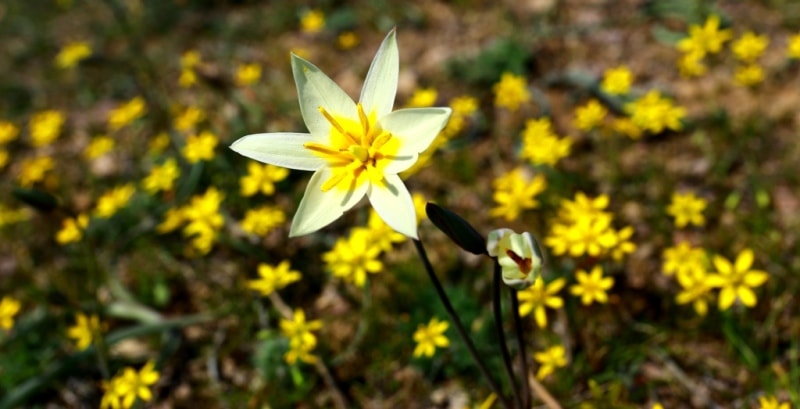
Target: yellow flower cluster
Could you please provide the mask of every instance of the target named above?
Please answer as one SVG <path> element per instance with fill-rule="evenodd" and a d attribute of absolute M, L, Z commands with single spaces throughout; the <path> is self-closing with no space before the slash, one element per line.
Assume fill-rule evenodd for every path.
<path fill-rule="evenodd" d="M 317 9 L 311 9 L 306 12 L 301 16 L 300 25 L 303 32 L 311 34 L 320 32 L 325 25 L 325 15 L 321 10 Z"/>
<path fill-rule="evenodd" d="M 34 147 L 41 147 L 49 145 L 58 138 L 65 120 L 65 116 L 60 111 L 54 110 L 39 111 L 31 117 L 29 124 L 31 140 Z"/>
<path fill-rule="evenodd" d="M 275 192 L 275 183 L 282 181 L 289 175 L 289 169 L 267 164 L 262 164 L 254 161 L 248 162 L 248 174 L 240 178 L 241 194 L 246 197 L 252 196 L 258 193 L 269 196 Z"/>
<path fill-rule="evenodd" d="M 539 119 L 533 119 L 526 121 L 525 129 L 522 134 L 522 147 L 520 153 L 520 158 L 529 160 L 534 165 L 542 165 L 555 166 L 558 161 L 570 154 L 572 141 L 569 137 L 561 138 L 553 131 L 551 120 L 545 117 Z"/>
<path fill-rule="evenodd" d="M 612 95 L 624 95 L 628 93 L 633 81 L 633 74 L 628 67 L 624 66 L 625 65 L 608 69 L 604 72 L 600 87 L 605 92 Z"/>
<path fill-rule="evenodd" d="M 28 220 L 30 219 L 31 215 L 30 211 L 25 208 L 17 209 L 9 208 L 2 204 L 0 204 L 0 229 L 4 226 L 13 224 Z"/>
<path fill-rule="evenodd" d="M 248 87 L 258 82 L 261 77 L 262 71 L 261 65 L 257 63 L 253 63 L 249 64 L 239 64 L 236 71 L 235 80 L 236 85 L 240 87 Z"/>
<path fill-rule="evenodd" d="M 289 261 L 285 260 L 275 266 L 262 263 L 258 265 L 258 269 L 259 279 L 248 281 L 248 288 L 257 291 L 263 296 L 268 296 L 274 292 L 283 288 L 292 283 L 300 280 L 302 276 L 300 272 L 294 270 L 290 270 L 290 265 Z"/>
<path fill-rule="evenodd" d="M 190 203 L 185 206 L 171 209 L 166 212 L 165 219 L 157 228 L 158 233 L 168 233 L 183 226 L 183 235 L 192 239 L 191 244 L 195 252 L 200 255 L 208 254 L 217 238 L 217 232 L 224 226 L 224 220 L 218 209 L 224 197 L 217 189 L 211 187 L 202 195 L 196 195 L 192 197 Z"/>
<path fill-rule="evenodd" d="M 155 384 L 159 378 L 159 372 L 154 369 L 155 365 L 153 361 L 149 361 L 138 371 L 131 367 L 127 367 L 107 382 L 103 382 L 104 394 L 101 399 L 100 408 L 103 409 L 130 409 L 138 399 L 144 402 L 150 401 L 152 397 L 151 385 Z"/>
<path fill-rule="evenodd" d="M 89 217 L 85 214 L 80 214 L 75 217 L 70 217 L 63 220 L 61 229 L 56 234 L 56 241 L 62 245 L 79 241 L 83 238 L 83 234 L 89 223 Z"/>
<path fill-rule="evenodd" d="M 433 88 L 417 88 L 407 102 L 405 107 L 409 108 L 430 107 L 435 104 L 438 96 L 437 90 Z"/>
<path fill-rule="evenodd" d="M 89 160 L 93 160 L 98 158 L 104 155 L 113 149 L 115 145 L 115 140 L 105 135 L 101 135 L 93 138 L 83 151 L 83 156 Z"/>
<path fill-rule="evenodd" d="M 702 213 L 707 206 L 707 202 L 703 199 L 691 193 L 673 193 L 670 204 L 667 208 L 667 213 L 671 216 L 675 218 L 675 227 L 682 228 L 690 224 L 702 227 L 705 223 L 705 218 Z"/>
<path fill-rule="evenodd" d="M 561 368 L 567 366 L 566 351 L 563 345 L 555 345 L 541 352 L 537 352 L 533 354 L 534 358 L 539 365 L 539 368 L 536 375 L 537 379 L 543 379 L 554 372 L 556 368 Z"/>
<path fill-rule="evenodd" d="M 142 117 L 147 111 L 147 107 L 143 98 L 138 95 L 127 102 L 122 104 L 116 108 L 111 110 L 108 115 L 108 127 L 111 132 L 116 131 L 129 125 L 136 120 Z"/>
<path fill-rule="evenodd" d="M 286 215 L 280 208 L 272 206 L 266 205 L 260 207 L 254 208 L 247 211 L 243 219 L 240 223 L 241 227 L 245 232 L 259 236 L 264 236 L 274 229 L 285 223 L 286 219 Z"/>
<path fill-rule="evenodd" d="M 178 131 L 185 132 L 193 130 L 199 123 L 205 119 L 205 112 L 196 106 L 188 106 L 175 115 L 173 119 L 173 125 Z"/>
<path fill-rule="evenodd" d="M 143 189 L 152 195 L 160 191 L 172 191 L 175 182 L 180 175 L 180 169 L 178 166 L 177 161 L 173 158 L 169 158 L 162 164 L 153 167 L 148 175 L 143 179 L 142 184 Z"/>
<path fill-rule="evenodd" d="M 733 35 L 730 29 L 720 29 L 720 18 L 716 15 L 710 15 L 702 26 L 698 25 L 691 25 L 689 29 L 689 35 L 678 42 L 677 47 L 684 54 L 679 60 L 679 69 L 682 75 L 688 77 L 703 75 L 707 69 L 703 61 L 706 55 L 719 53 L 722 49 L 723 44 L 732 38 Z"/>
<path fill-rule="evenodd" d="M 608 110 L 598 101 L 592 98 L 586 105 L 576 108 L 575 113 L 575 126 L 580 130 L 587 132 L 598 128 L 602 126 L 603 122 L 608 114 Z"/>
<path fill-rule="evenodd" d="M 517 168 L 497 178 L 493 182 L 494 193 L 493 196 L 497 206 L 491 209 L 489 213 L 491 217 L 501 217 L 508 221 L 516 220 L 524 210 L 536 208 L 539 204 L 535 197 L 546 189 L 547 185 L 546 179 L 542 174 L 538 174 L 529 180 L 525 171 L 521 168 Z"/>
<path fill-rule="evenodd" d="M 55 64 L 58 68 L 65 69 L 73 68 L 75 66 L 81 61 L 91 56 L 92 52 L 91 46 L 86 42 L 73 42 L 63 46 L 55 58 Z"/>
<path fill-rule="evenodd" d="M 179 86 L 183 88 L 188 88 L 194 86 L 197 82 L 197 75 L 195 71 L 195 67 L 200 64 L 201 60 L 199 53 L 193 50 L 191 50 L 183 53 L 180 60 L 181 70 L 178 82 Z"/>
<path fill-rule="evenodd" d="M 578 270 L 576 273 L 577 284 L 570 287 L 570 293 L 575 296 L 580 297 L 583 305 L 589 305 L 596 301 L 601 304 L 608 302 L 608 295 L 605 293 L 613 286 L 614 282 L 613 277 L 604 277 L 602 267 L 596 264 L 588 274 L 583 270 Z"/>
<path fill-rule="evenodd" d="M 0 328 L 6 330 L 10 330 L 14 325 L 14 318 L 19 312 L 21 308 L 21 303 L 13 297 L 9 296 L 4 296 L 0 302 Z"/>
<path fill-rule="evenodd" d="M 732 50 L 736 58 L 741 64 L 736 67 L 734 75 L 734 82 L 739 85 L 747 87 L 756 85 L 763 82 L 765 75 L 762 66 L 756 62 L 763 54 L 767 48 L 769 41 L 768 37 L 764 35 L 758 35 L 748 30 L 738 39 L 732 44 Z"/>
<path fill-rule="evenodd" d="M 674 105 L 672 101 L 663 97 L 659 91 L 655 90 L 651 90 L 644 96 L 635 101 L 629 103 L 625 105 L 625 109 L 631 116 L 631 120 L 634 125 L 640 129 L 646 131 L 656 134 L 668 129 L 678 131 L 682 129 L 682 121 L 686 115 L 686 110 L 682 107 Z"/>
<path fill-rule="evenodd" d="M 78 350 L 84 350 L 91 346 L 93 342 L 101 336 L 101 325 L 98 316 L 93 314 L 88 316 L 82 313 L 77 313 L 75 325 L 68 328 L 67 333 L 67 337 L 74 339 Z"/>
<path fill-rule="evenodd" d="M 413 353 L 414 358 L 422 356 L 429 357 L 433 356 L 437 347 L 441 348 L 445 348 L 449 346 L 449 340 L 445 334 L 449 326 L 448 321 L 440 321 L 434 316 L 427 325 L 420 324 L 413 335 L 413 340 L 417 343 Z"/>
<path fill-rule="evenodd" d="M 531 98 L 531 94 L 527 87 L 527 80 L 522 76 L 507 72 L 501 75 L 500 81 L 493 86 L 495 98 L 495 106 L 499 108 L 505 108 L 513 112 L 518 110 L 521 104 L 528 102 Z"/>
<path fill-rule="evenodd" d="M 103 218 L 109 218 L 116 214 L 118 210 L 126 206 L 129 202 L 136 190 L 134 185 L 130 184 L 126 184 L 115 188 L 101 196 L 98 200 L 94 213 L 96 217 Z"/>
<path fill-rule="evenodd" d="M 197 135 L 191 135 L 186 138 L 186 143 L 181 152 L 188 162 L 193 164 L 202 161 L 207 161 L 214 158 L 214 149 L 218 143 L 218 139 L 216 135 L 209 131 L 203 131 Z"/>
<path fill-rule="evenodd" d="M 629 240 L 633 233 L 633 228 L 629 226 L 619 230 L 612 228 L 613 215 L 605 210 L 609 202 L 608 196 L 604 195 L 591 199 L 581 192 L 577 192 L 573 201 L 566 200 L 562 201 L 556 222 L 552 226 L 549 234 L 545 240 L 545 244 L 552 249 L 554 255 L 562 255 L 567 254 L 573 257 L 584 255 L 595 257 L 602 257 L 609 256 L 615 260 L 620 260 L 627 254 L 632 253 L 637 246 Z"/>
<path fill-rule="evenodd" d="M 44 157 L 29 158 L 22 161 L 19 177 L 20 186 L 25 187 L 32 187 L 35 183 L 43 181 L 47 173 L 54 169 L 54 162 L 52 158 L 48 156 L 42 156 Z"/>
<path fill-rule="evenodd" d="M 555 309 L 559 309 L 563 307 L 564 303 L 562 298 L 558 296 L 558 292 L 564 287 L 566 283 L 565 279 L 561 278 L 556 279 L 546 284 L 540 275 L 532 285 L 522 290 L 518 291 L 519 305 L 519 314 L 523 317 L 533 313 L 535 321 L 540 328 L 545 328 L 547 325 L 547 317 L 545 307 Z"/>
<path fill-rule="evenodd" d="M 280 323 L 281 332 L 289 339 L 289 349 L 284 357 L 287 363 L 293 364 L 298 360 L 307 363 L 314 363 L 318 358 L 312 354 L 317 344 L 317 338 L 312 332 L 322 328 L 322 323 L 318 320 L 306 321 L 304 312 L 300 309 L 296 309 L 289 320 L 282 319 Z"/>

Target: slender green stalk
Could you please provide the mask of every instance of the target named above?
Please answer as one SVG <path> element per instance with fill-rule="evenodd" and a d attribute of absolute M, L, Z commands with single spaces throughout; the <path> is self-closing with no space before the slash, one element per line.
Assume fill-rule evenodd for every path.
<path fill-rule="evenodd" d="M 495 326 L 505 369 L 512 392 L 515 403 L 518 408 L 524 408 L 523 403 L 520 397 L 512 366 L 511 359 L 503 326 L 501 299 L 501 268 L 496 259 L 493 259 L 494 263 L 493 286 L 493 293 L 492 298 Z"/>
<path fill-rule="evenodd" d="M 512 289 L 510 293 L 511 299 L 511 306 L 513 313 L 515 330 L 518 346 L 523 382 L 523 395 L 522 400 L 523 408 L 527 408 L 531 407 L 531 396 L 530 385 L 527 380 L 529 375 L 525 345 L 524 335 L 521 316 L 519 312 L 519 303 L 517 291 Z"/>
<path fill-rule="evenodd" d="M 459 335 L 466 346 L 470 354 L 493 391 L 497 396 L 505 409 L 512 409 L 513 407 L 490 374 L 488 369 L 475 348 L 471 340 L 467 334 L 460 320 L 444 290 L 429 260 L 426 252 L 420 240 L 412 239 L 416 249 L 431 280 L 441 301 L 444 305 L 447 312 Z"/>

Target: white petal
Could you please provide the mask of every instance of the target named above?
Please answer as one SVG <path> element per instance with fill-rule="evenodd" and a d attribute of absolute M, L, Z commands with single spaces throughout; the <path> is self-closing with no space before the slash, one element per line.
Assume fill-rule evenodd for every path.
<path fill-rule="evenodd" d="M 360 95 L 360 101 L 366 113 L 369 114 L 374 110 L 378 118 L 391 112 L 393 107 L 397 89 L 399 73 L 399 56 L 396 38 L 396 32 L 394 28 L 384 39 L 371 64 Z"/>
<path fill-rule="evenodd" d="M 328 167 L 323 167 L 313 174 L 308 184 L 303 198 L 294 217 L 290 231 L 289 236 L 294 237 L 312 233 L 326 226 L 336 220 L 346 211 L 353 207 L 365 195 L 367 188 L 366 182 L 360 187 L 352 191 L 345 191 L 336 187 L 324 193 L 320 187 L 332 176 L 332 170 Z"/>
<path fill-rule="evenodd" d="M 501 228 L 492 231 L 488 234 L 487 241 L 487 252 L 490 256 L 494 257 L 498 257 L 499 244 L 503 237 L 509 234 L 514 234 L 513 230 L 506 228 Z"/>
<path fill-rule="evenodd" d="M 315 155 L 309 150 L 303 147 L 304 143 L 316 140 L 310 134 L 294 133 L 264 133 L 244 136 L 233 143 L 230 148 L 239 154 L 258 161 L 292 169 L 314 171 L 326 164 L 325 160 Z"/>
<path fill-rule="evenodd" d="M 385 168 L 386 173 L 393 174 L 401 172 L 407 169 L 417 161 L 417 154 L 426 150 L 446 124 L 451 112 L 451 108 L 413 108 L 409 109 L 403 109 L 392 112 L 380 119 L 380 126 L 402 141 L 396 159 Z"/>
<path fill-rule="evenodd" d="M 412 199 L 408 191 L 399 176 L 395 175 L 385 175 L 385 186 L 372 184 L 367 192 L 371 204 L 381 218 L 391 227 L 395 230 L 407 236 L 415 239 L 418 238 L 417 231 L 416 214 Z"/>
<path fill-rule="evenodd" d="M 324 108 L 331 114 L 356 119 L 358 115 L 355 104 L 349 96 L 332 80 L 313 64 L 292 53 L 292 70 L 296 84 L 302 117 L 311 134 L 317 137 L 323 137 L 327 138 L 330 132 L 330 123 L 319 111 L 320 106 Z"/>

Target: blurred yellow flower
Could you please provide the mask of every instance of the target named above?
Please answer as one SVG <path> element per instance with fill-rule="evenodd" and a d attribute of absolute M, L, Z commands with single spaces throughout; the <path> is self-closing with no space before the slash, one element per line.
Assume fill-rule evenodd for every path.
<path fill-rule="evenodd" d="M 279 323 L 282 334 L 289 339 L 290 348 L 284 358 L 288 364 L 294 364 L 298 359 L 307 363 L 313 363 L 318 359 L 310 353 L 316 347 L 317 341 L 316 337 L 312 332 L 322 328 L 322 323 L 318 320 L 306 321 L 304 311 L 297 309 L 293 312 L 291 320 L 282 319 Z"/>
<path fill-rule="evenodd" d="M 757 299 L 753 288 L 761 286 L 768 280 L 769 276 L 767 272 L 759 270 L 750 270 L 754 259 L 754 252 L 750 249 L 744 249 L 738 255 L 734 263 L 721 256 L 715 255 L 712 260 L 717 272 L 708 278 L 708 285 L 721 288 L 718 301 L 720 310 L 726 310 L 738 299 L 747 307 L 752 307 L 756 305 Z"/>
<path fill-rule="evenodd" d="M 757 85 L 763 82 L 765 75 L 761 66 L 757 64 L 750 64 L 737 67 L 734 76 L 734 82 L 738 85 L 748 87 Z"/>
<path fill-rule="evenodd" d="M 1 204 L 0 205 L 0 228 L 4 226 L 24 221 L 30 219 L 31 215 L 30 211 L 26 208 L 16 209 L 8 208 Z"/>
<path fill-rule="evenodd" d="M 19 129 L 14 123 L 7 121 L 0 120 L 0 145 L 4 145 L 16 139 L 19 133 Z"/>
<path fill-rule="evenodd" d="M 0 149 L 0 170 L 2 170 L 8 163 L 8 161 L 10 156 L 8 151 L 4 149 Z"/>
<path fill-rule="evenodd" d="M 130 124 L 134 121 L 142 117 L 147 111 L 147 107 L 143 98 L 139 96 L 137 96 L 125 103 L 110 111 L 108 117 L 108 126 L 110 131 L 113 132 L 122 128 Z"/>
<path fill-rule="evenodd" d="M 151 194 L 154 194 L 160 191 L 171 191 L 176 180 L 180 175 L 180 169 L 177 164 L 177 162 L 174 158 L 170 158 L 160 165 L 154 166 L 142 182 L 142 185 L 145 191 Z"/>
<path fill-rule="evenodd" d="M 540 275 L 534 282 L 532 286 L 518 292 L 519 302 L 519 314 L 523 317 L 533 313 L 536 322 L 539 328 L 545 328 L 547 325 L 547 317 L 545 307 L 556 309 L 562 308 L 564 304 L 562 298 L 558 296 L 558 292 L 565 286 L 566 280 L 559 277 L 546 285 L 543 278 Z"/>
<path fill-rule="evenodd" d="M 367 239 L 373 244 L 371 245 L 377 247 L 382 251 L 390 251 L 394 243 L 400 243 L 406 240 L 403 234 L 397 232 L 384 222 L 377 212 L 373 208 L 370 212 L 366 229 L 367 234 L 372 238 Z"/>
<path fill-rule="evenodd" d="M 372 237 L 366 229 L 353 229 L 347 238 L 342 237 L 338 239 L 331 250 L 323 254 L 322 258 L 326 265 L 327 270 L 334 275 L 354 284 L 358 287 L 363 287 L 368 273 L 375 274 L 383 271 L 384 266 L 378 258 L 382 250 L 371 242 Z"/>
<path fill-rule="evenodd" d="M 449 327 L 449 323 L 445 321 L 440 321 L 435 317 L 429 321 L 428 325 L 420 324 L 414 333 L 413 338 L 416 343 L 416 346 L 413 352 L 413 357 L 418 357 L 422 356 L 429 357 L 433 356 L 437 347 L 441 348 L 445 348 L 449 346 L 449 340 L 445 334 L 446 331 Z"/>
<path fill-rule="evenodd" d="M 224 218 L 219 213 L 219 207 L 224 198 L 223 194 L 213 187 L 207 190 L 203 195 L 197 195 L 193 196 L 189 204 L 182 209 L 182 220 L 188 223 L 183 230 L 184 236 L 192 238 L 192 246 L 201 254 L 207 254 L 211 249 L 216 239 L 218 230 L 222 228 L 224 224 Z M 176 218 L 179 216 L 171 216 Z"/>
<path fill-rule="evenodd" d="M 633 74 L 628 67 L 624 65 L 608 69 L 604 73 L 600 86 L 603 91 L 609 94 L 616 95 L 623 95 L 628 93 L 633 80 Z"/>
<path fill-rule="evenodd" d="M 115 145 L 115 140 L 105 135 L 101 135 L 93 138 L 83 152 L 83 156 L 88 159 L 91 160 L 99 158 L 113 149 Z"/>
<path fill-rule="evenodd" d="M 672 193 L 671 202 L 667 208 L 667 213 L 675 218 L 675 224 L 677 228 L 682 228 L 688 225 L 704 226 L 705 222 L 705 218 L 703 212 L 707 206 L 707 202 L 693 193 L 676 193 Z"/>
<path fill-rule="evenodd" d="M 74 218 L 70 217 L 65 219 L 62 224 L 62 228 L 56 233 L 56 240 L 59 244 L 64 245 L 70 243 L 76 242 L 82 239 L 83 234 L 89 223 L 89 217 L 85 214 L 82 213 Z"/>
<path fill-rule="evenodd" d="M 625 255 L 633 253 L 638 246 L 629 239 L 633 236 L 634 231 L 633 227 L 628 226 L 618 230 L 610 229 L 616 236 L 615 243 L 610 248 L 610 254 L 612 259 L 616 261 L 622 261 Z"/>
<path fill-rule="evenodd" d="M 188 106 L 173 118 L 173 125 L 178 131 L 185 132 L 191 131 L 196 127 L 198 123 L 205 119 L 205 113 L 199 108 L 195 106 Z"/>
<path fill-rule="evenodd" d="M 631 120 L 638 128 L 655 133 L 659 133 L 666 129 L 677 131 L 682 129 L 681 120 L 686 116 L 686 110 L 682 107 L 675 106 L 672 101 L 662 97 L 659 91 L 655 90 L 650 90 L 646 95 L 635 101 L 625 105 L 625 110 L 631 114 Z"/>
<path fill-rule="evenodd" d="M 303 14 L 300 21 L 301 26 L 301 30 L 306 33 L 316 33 L 322 30 L 325 25 L 325 17 L 322 11 L 318 9 L 311 9 Z"/>
<path fill-rule="evenodd" d="M 427 201 L 424 195 L 420 193 L 412 193 L 412 200 L 414 204 L 417 221 L 417 224 L 421 223 L 421 221 L 427 219 L 427 215 L 426 210 Z"/>
<path fill-rule="evenodd" d="M 534 358 L 540 365 L 536 375 L 537 379 L 544 379 L 555 371 L 555 369 L 565 367 L 567 364 L 565 347 L 561 345 L 555 345 L 542 352 L 533 353 Z"/>
<path fill-rule="evenodd" d="M 727 41 L 732 38 L 732 33 L 730 29 L 719 30 L 720 20 L 719 16 L 711 14 L 706 20 L 703 26 L 695 25 L 691 25 L 689 29 L 689 36 L 679 41 L 676 47 L 685 53 L 698 53 L 702 55 L 718 53 L 722 49 L 722 45 Z"/>
<path fill-rule="evenodd" d="M 39 111 L 31 117 L 29 124 L 32 143 L 33 147 L 41 147 L 51 144 L 59 135 L 62 127 L 65 121 L 65 117 L 60 111 L 54 110 Z"/>
<path fill-rule="evenodd" d="M 21 167 L 19 178 L 19 182 L 22 187 L 32 187 L 34 184 L 43 180 L 47 172 L 51 171 L 54 167 L 54 162 L 52 158 L 48 156 L 42 156 L 44 157 L 31 158 L 23 160 Z"/>
<path fill-rule="evenodd" d="M 247 87 L 252 85 L 259 81 L 260 77 L 261 79 L 262 67 L 257 63 L 252 63 L 250 64 L 239 64 L 236 71 L 235 80 L 236 85 L 240 87 Z"/>
<path fill-rule="evenodd" d="M 409 108 L 420 107 L 429 107 L 433 106 L 436 102 L 438 95 L 437 89 L 432 88 L 417 88 L 407 102 L 405 106 Z"/>
<path fill-rule="evenodd" d="M 603 122 L 608 113 L 608 111 L 598 100 L 592 99 L 585 105 L 576 108 L 575 113 L 575 126 L 582 131 L 590 131 L 599 127 Z"/>
<path fill-rule="evenodd" d="M 165 132 L 160 132 L 151 139 L 148 144 L 148 152 L 151 154 L 158 154 L 163 152 L 170 144 L 170 139 L 169 135 Z"/>
<path fill-rule="evenodd" d="M 560 138 L 553 132 L 551 122 L 549 118 L 544 117 L 539 119 L 530 120 L 526 121 L 526 125 L 522 135 L 522 145 L 520 156 L 523 159 L 527 159 L 534 165 L 542 165 L 555 166 L 559 160 L 569 155 L 571 150 L 572 142 L 571 138 Z"/>
<path fill-rule="evenodd" d="M 259 279 L 248 281 L 248 288 L 257 291 L 263 296 L 268 296 L 275 291 L 279 290 L 294 282 L 299 281 L 302 276 L 300 272 L 294 270 L 290 270 L 290 265 L 289 261 L 284 260 L 276 266 L 272 266 L 267 264 L 262 263 L 258 265 L 258 269 Z"/>
<path fill-rule="evenodd" d="M 92 52 L 91 46 L 86 42 L 73 42 L 63 46 L 55 58 L 55 63 L 58 68 L 67 69 L 74 67 L 81 61 L 91 56 Z"/>
<path fill-rule="evenodd" d="M 497 206 L 491 209 L 489 213 L 490 217 L 502 217 L 508 221 L 516 220 L 524 210 L 536 208 L 539 204 L 535 197 L 544 191 L 548 185 L 543 175 L 538 174 L 529 180 L 522 168 L 517 168 L 497 178 L 493 182 L 494 191 L 493 198 Z"/>
<path fill-rule="evenodd" d="M 713 288 L 709 280 L 710 276 L 706 272 L 705 268 L 692 270 L 690 273 L 676 274 L 677 280 L 682 289 L 676 296 L 676 302 L 680 305 L 691 303 L 696 313 L 701 316 L 706 316 L 708 309 L 708 304 L 712 301 L 713 297 L 711 292 Z"/>
<path fill-rule="evenodd" d="M 241 194 L 246 197 L 252 196 L 258 193 L 269 196 L 275 192 L 275 184 L 285 179 L 289 173 L 289 169 L 276 166 L 269 164 L 261 164 L 257 162 L 248 162 L 248 174 L 240 178 Z"/>
<path fill-rule="evenodd" d="M 102 195 L 98 200 L 95 210 L 95 216 L 101 218 L 110 218 L 122 208 L 128 204 L 136 189 L 133 184 L 127 184 L 117 187 L 116 187 Z"/>
<path fill-rule="evenodd" d="M 757 35 L 751 31 L 747 31 L 738 39 L 732 44 L 732 50 L 736 58 L 740 61 L 747 64 L 752 63 L 762 55 L 766 49 L 769 43 L 769 38 L 765 35 Z"/>
<path fill-rule="evenodd" d="M 689 53 L 684 53 L 678 61 L 678 67 L 680 75 L 686 78 L 699 77 L 705 75 L 707 71 L 707 67 L 704 62 L 704 54 L 696 52 L 691 52 Z"/>
<path fill-rule="evenodd" d="M 201 57 L 199 53 L 195 50 L 187 50 L 181 55 L 180 59 L 180 63 L 181 67 L 186 69 L 193 68 L 201 62 Z"/>
<path fill-rule="evenodd" d="M 800 59 L 800 34 L 794 34 L 788 38 L 786 49 L 786 54 L 787 58 L 794 59 Z"/>
<path fill-rule="evenodd" d="M 622 118 L 616 118 L 612 121 L 611 128 L 614 132 L 628 137 L 631 139 L 636 140 L 641 139 L 642 135 L 642 129 L 637 126 L 630 118 L 624 117 Z"/>
<path fill-rule="evenodd" d="M 347 31 L 340 33 L 337 37 L 337 45 L 340 49 L 344 50 L 348 50 L 353 48 L 359 44 L 360 40 L 358 36 L 355 32 L 351 31 Z"/>
<path fill-rule="evenodd" d="M 89 316 L 79 312 L 76 316 L 76 324 L 68 328 L 67 332 L 67 336 L 75 340 L 76 346 L 79 351 L 84 350 L 91 346 L 94 340 L 101 336 L 101 327 L 99 317 L 93 314 Z"/>
<path fill-rule="evenodd" d="M 708 259 L 705 252 L 702 248 L 694 247 L 689 242 L 682 242 L 674 246 L 665 249 L 662 256 L 663 260 L 662 269 L 665 275 L 670 276 L 674 275 L 681 276 L 697 277 L 705 275 L 708 263 Z"/>
<path fill-rule="evenodd" d="M 178 78 L 178 85 L 183 88 L 189 88 L 197 84 L 198 78 L 196 72 L 190 69 L 182 69 Z"/>
<path fill-rule="evenodd" d="M 21 303 L 13 297 L 9 296 L 4 296 L 0 302 L 0 327 L 6 331 L 11 329 L 14 325 L 14 318 L 19 312 L 21 308 Z"/>
<path fill-rule="evenodd" d="M 240 223 L 242 230 L 248 233 L 263 236 L 283 224 L 286 220 L 285 214 L 280 208 L 268 206 L 262 206 L 262 207 L 251 209 L 246 212 L 244 219 Z"/>
<path fill-rule="evenodd" d="M 173 231 L 177 229 L 183 225 L 186 220 L 183 208 L 171 208 L 167 210 L 164 216 L 164 220 L 156 227 L 156 231 L 161 234 L 165 234 Z"/>
<path fill-rule="evenodd" d="M 509 109 L 510 111 L 514 111 L 518 110 L 521 104 L 530 101 L 531 95 L 528 89 L 526 80 L 523 76 L 519 76 L 512 73 L 507 72 L 502 74 L 500 81 L 493 86 L 493 90 L 495 97 L 494 101 L 496 107 Z"/>
<path fill-rule="evenodd" d="M 785 402 L 781 403 L 773 396 L 761 396 L 758 398 L 759 404 L 759 409 L 791 409 L 791 406 L 789 402 Z"/>
<path fill-rule="evenodd" d="M 191 135 L 187 137 L 185 145 L 181 152 L 188 162 L 193 164 L 201 161 L 214 159 L 214 149 L 218 143 L 218 139 L 216 135 L 209 131 L 203 131 L 198 135 Z"/>
<path fill-rule="evenodd" d="M 150 361 L 137 372 L 134 368 L 128 367 L 124 368 L 122 373 L 114 378 L 119 378 L 116 382 L 116 392 L 120 398 L 117 403 L 117 405 L 121 404 L 122 408 L 127 409 L 131 408 L 137 400 L 137 398 L 144 402 L 150 401 L 152 397 L 150 386 L 156 383 L 159 378 L 159 373 L 154 369 L 155 363 Z M 113 408 L 119 407 L 112 404 Z"/>
<path fill-rule="evenodd" d="M 597 265 L 592 268 L 591 272 L 587 274 L 584 270 L 578 270 L 576 273 L 577 284 L 571 286 L 570 291 L 572 295 L 580 297 L 581 301 L 584 305 L 589 305 L 596 301 L 599 303 L 605 303 L 609 300 L 606 291 L 613 287 L 614 281 L 612 277 L 603 277 L 603 271 L 601 266 Z"/>

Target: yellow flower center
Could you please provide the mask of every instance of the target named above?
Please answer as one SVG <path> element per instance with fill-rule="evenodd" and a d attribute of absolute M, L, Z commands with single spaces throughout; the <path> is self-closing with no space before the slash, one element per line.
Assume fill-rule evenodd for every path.
<path fill-rule="evenodd" d="M 329 145 L 309 141 L 303 146 L 325 159 L 333 170 L 333 175 L 323 183 L 321 190 L 326 192 L 336 187 L 346 190 L 353 190 L 368 181 L 375 183 L 381 183 L 384 178 L 383 169 L 395 158 L 400 146 L 400 141 L 387 131 L 380 128 L 375 113 L 366 115 L 360 102 L 357 106 L 358 116 L 358 121 L 343 117 L 330 115 L 322 106 L 318 109 L 331 125 Z"/>

